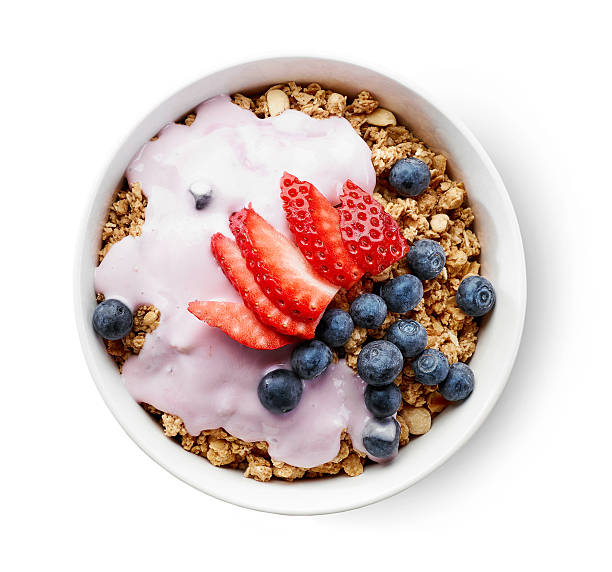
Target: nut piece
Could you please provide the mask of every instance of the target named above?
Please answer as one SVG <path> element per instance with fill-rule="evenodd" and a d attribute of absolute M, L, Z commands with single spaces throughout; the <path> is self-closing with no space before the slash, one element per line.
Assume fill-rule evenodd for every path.
<path fill-rule="evenodd" d="M 396 119 L 393 113 L 386 109 L 382 108 L 378 108 L 366 117 L 366 122 L 371 125 L 378 126 L 382 127 L 391 125 L 393 126 L 397 125 Z"/>
<path fill-rule="evenodd" d="M 277 89 L 273 89 L 267 92 L 266 97 L 269 112 L 271 116 L 276 116 L 280 114 L 285 110 L 289 109 L 290 105 L 288 96 L 281 90 Z"/>
<path fill-rule="evenodd" d="M 449 219 L 448 215 L 444 214 L 437 214 L 432 217 L 430 222 L 430 226 L 433 231 L 437 233 L 443 233 L 447 229 L 448 225 L 450 219 Z"/>
<path fill-rule="evenodd" d="M 401 410 L 400 414 L 408 426 L 410 434 L 415 435 L 421 435 L 427 433 L 431 427 L 431 417 L 430 413 L 426 408 L 420 407 L 412 408 L 414 407 L 406 407 Z"/>
<path fill-rule="evenodd" d="M 158 318 L 157 313 L 154 311 L 148 311 L 145 315 L 142 321 L 143 325 L 145 326 L 149 326 L 153 324 Z"/>

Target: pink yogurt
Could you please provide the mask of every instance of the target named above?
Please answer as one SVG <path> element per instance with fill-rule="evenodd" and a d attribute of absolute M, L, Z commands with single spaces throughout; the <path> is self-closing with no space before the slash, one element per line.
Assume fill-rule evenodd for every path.
<path fill-rule="evenodd" d="M 127 237 L 112 247 L 96 271 L 94 288 L 109 298 L 118 298 L 134 309 L 141 304 L 152 304 L 161 310 L 161 322 L 138 356 L 129 357 L 123 368 L 123 380 L 133 398 L 182 417 L 190 434 L 197 435 L 202 430 L 222 427 L 233 435 L 247 441 L 268 441 L 271 458 L 306 468 L 330 461 L 338 454 L 341 431 L 347 429 L 356 448 L 363 451 L 361 432 L 370 417 L 362 399 L 365 385 L 342 361 L 333 365 L 318 379 L 304 382 L 304 392 L 299 406 L 287 415 L 274 415 L 264 409 L 257 398 L 257 383 L 266 372 L 278 367 L 288 367 L 291 347 L 272 351 L 255 350 L 242 346 L 217 329 L 199 321 L 185 309 L 191 300 L 241 301 L 217 265 L 210 251 L 210 237 L 217 231 L 229 236 L 228 215 L 249 203 L 280 231 L 290 237 L 279 195 L 279 181 L 284 170 L 312 183 L 335 205 L 342 183 L 348 178 L 371 193 L 376 182 L 369 148 L 344 118 L 314 119 L 291 109 L 274 118 L 261 119 L 231 103 L 227 96 L 218 96 L 199 105 L 195 122 L 190 126 L 171 124 L 164 127 L 156 141 L 146 143 L 128 166 L 127 176 L 129 183 L 139 182 L 148 200 L 145 222 L 140 237 Z M 203 210 L 196 210 L 190 189 L 212 189 L 212 200 Z"/>

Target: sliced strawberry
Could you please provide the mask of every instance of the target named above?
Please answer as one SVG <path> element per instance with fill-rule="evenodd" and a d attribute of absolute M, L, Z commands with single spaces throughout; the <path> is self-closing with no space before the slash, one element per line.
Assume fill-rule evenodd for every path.
<path fill-rule="evenodd" d="M 295 176 L 285 172 L 281 180 L 281 197 L 289 226 L 296 239 L 297 244 L 301 252 L 318 274 L 330 282 L 348 289 L 362 276 L 363 272 L 345 249 L 340 232 L 339 224 L 340 216 L 338 212 L 322 194 L 310 183 L 298 180 Z"/>
<path fill-rule="evenodd" d="M 255 313 L 261 322 L 276 329 L 279 333 L 309 339 L 314 337 L 317 321 L 307 323 L 295 320 L 286 315 L 268 299 L 250 271 L 235 241 L 217 232 L 211 239 L 211 250 L 225 275 L 242 298 L 246 306 Z"/>
<path fill-rule="evenodd" d="M 286 314 L 297 320 L 311 322 L 317 319 L 337 292 L 338 288 L 316 275 L 297 247 L 253 210 L 249 207 L 232 214 L 230 218 L 230 228 L 251 272 L 267 297 Z"/>
<path fill-rule="evenodd" d="M 241 344 L 256 349 L 270 350 L 279 348 L 295 341 L 295 338 L 283 335 L 261 323 L 253 312 L 241 303 L 212 301 L 193 301 L 188 304 L 188 310 L 199 319 L 205 322 L 210 326 L 219 328 L 230 337 Z"/>
<path fill-rule="evenodd" d="M 362 270 L 376 276 L 408 252 L 408 243 L 404 238 L 399 227 L 395 221 L 372 196 L 348 180 L 344 185 L 341 197 L 340 216 L 340 230 L 345 247 Z"/>

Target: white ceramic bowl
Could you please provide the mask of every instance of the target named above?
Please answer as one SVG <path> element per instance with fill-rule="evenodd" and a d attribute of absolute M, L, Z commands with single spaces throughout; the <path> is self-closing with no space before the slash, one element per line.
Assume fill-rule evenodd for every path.
<path fill-rule="evenodd" d="M 463 445 L 483 422 L 502 392 L 512 368 L 521 338 L 526 302 L 526 275 L 521 235 L 511 202 L 501 179 L 483 148 L 463 125 L 443 112 L 409 83 L 392 79 L 376 71 L 345 62 L 314 58 L 275 58 L 241 64 L 209 75 L 173 94 L 150 113 L 133 129 L 110 161 L 92 197 L 79 237 L 75 273 L 76 320 L 83 350 L 92 375 L 104 400 L 123 428 L 144 451 L 170 472 L 187 483 L 217 498 L 257 510 L 288 514 L 315 514 L 342 511 L 372 503 L 404 490 L 438 467 Z M 106 353 L 102 340 L 95 335 L 91 326 L 91 316 L 95 306 L 93 280 L 101 229 L 113 194 L 129 161 L 139 148 L 165 124 L 181 116 L 200 102 L 217 94 L 258 90 L 289 79 L 305 84 L 314 81 L 351 96 L 364 89 L 374 92 L 383 107 L 390 109 L 432 148 L 446 155 L 452 176 L 465 182 L 476 217 L 476 231 L 482 243 L 482 273 L 492 281 L 497 291 L 497 306 L 482 326 L 476 352 L 470 363 L 476 375 L 476 390 L 464 404 L 448 408 L 436 418 L 431 431 L 410 443 L 391 464 L 369 466 L 362 476 L 308 480 L 291 483 L 276 481 L 261 483 L 243 477 L 241 472 L 216 468 L 201 458 L 187 452 L 165 437 L 157 424 L 138 406 L 125 389 L 115 364 Z"/>

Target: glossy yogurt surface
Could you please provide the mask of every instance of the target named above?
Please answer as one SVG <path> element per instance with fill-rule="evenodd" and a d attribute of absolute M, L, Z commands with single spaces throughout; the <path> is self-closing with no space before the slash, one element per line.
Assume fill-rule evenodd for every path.
<path fill-rule="evenodd" d="M 362 451 L 361 431 L 370 417 L 362 399 L 365 385 L 342 361 L 332 365 L 320 378 L 304 382 L 304 392 L 299 407 L 286 415 L 274 415 L 263 408 L 257 397 L 257 386 L 263 374 L 277 367 L 288 367 L 291 346 L 270 352 L 243 347 L 219 330 L 199 321 L 186 310 L 191 300 L 241 301 L 211 255 L 209 238 L 217 231 L 230 236 L 228 216 L 251 202 L 254 209 L 290 238 L 279 194 L 279 183 L 284 170 L 312 183 L 335 204 L 342 184 L 348 178 L 371 193 L 376 182 L 368 147 L 344 118 L 314 119 L 291 109 L 274 118 L 258 119 L 255 115 L 233 104 L 227 96 L 218 96 L 199 105 L 193 125 L 168 124 L 156 140 L 145 144 L 130 164 L 126 172 L 129 183 L 139 182 L 148 200 L 145 222 L 140 237 L 127 237 L 114 245 L 95 272 L 95 289 L 107 297 L 120 299 L 133 309 L 142 304 L 153 304 L 162 312 L 159 326 L 148 338 L 140 354 L 129 358 L 123 368 L 123 379 L 132 397 L 182 418 L 189 433 L 196 436 L 201 430 L 222 427 L 234 436 L 249 441 L 268 441 L 270 457 L 301 467 L 311 467 L 332 460 L 338 452 L 341 432 L 346 427 L 356 448 Z M 191 191 L 211 190 L 212 196 L 205 208 L 197 211 Z"/>

